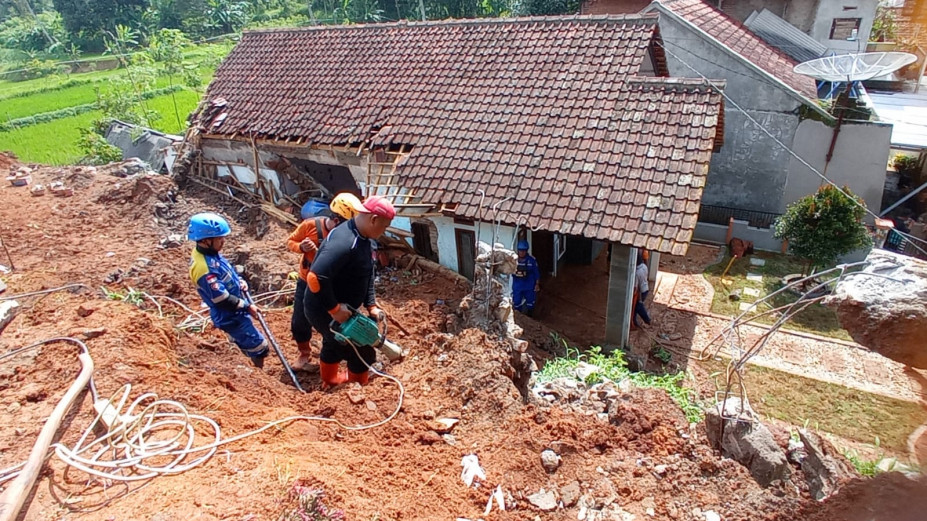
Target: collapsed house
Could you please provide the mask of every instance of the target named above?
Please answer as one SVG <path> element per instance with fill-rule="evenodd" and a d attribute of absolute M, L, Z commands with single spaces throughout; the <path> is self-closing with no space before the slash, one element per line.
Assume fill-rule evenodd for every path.
<path fill-rule="evenodd" d="M 329 196 L 342 191 L 389 197 L 400 213 L 392 226 L 406 231 L 418 252 L 472 279 L 479 241 L 512 247 L 518 239 L 528 239 L 543 271 L 555 274 L 568 253 L 591 260 L 609 243 L 612 247 L 605 341 L 611 345 L 626 345 L 630 318 L 636 249 L 684 254 L 692 237 L 712 152 L 723 143 L 721 82 L 669 78 L 656 15 L 558 18 L 463 20 L 249 31 L 223 62 L 194 117 L 189 140 L 198 152 L 190 173 L 228 189 L 246 189 L 276 203 L 300 203 L 307 192 Z"/>

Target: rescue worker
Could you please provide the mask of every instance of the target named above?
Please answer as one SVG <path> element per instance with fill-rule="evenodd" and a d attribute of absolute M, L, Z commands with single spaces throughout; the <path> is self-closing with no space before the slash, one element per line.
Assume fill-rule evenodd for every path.
<path fill-rule="evenodd" d="M 312 327 L 305 315 L 303 302 L 306 289 L 306 276 L 322 242 L 336 226 L 354 217 L 361 206 L 360 200 L 350 192 L 337 195 L 332 201 L 328 209 L 324 209 L 312 217 L 305 219 L 287 239 L 287 246 L 290 251 L 302 254 L 298 272 L 297 284 L 294 296 L 293 311 L 291 322 L 291 333 L 297 344 L 299 356 L 293 368 L 299 370 L 306 370 L 310 368 Z"/>
<path fill-rule="evenodd" d="M 216 327 L 225 332 L 244 354 L 250 358 L 254 366 L 263 368 L 265 359 L 268 354 L 268 344 L 264 337 L 254 326 L 251 317 L 257 317 L 260 311 L 258 307 L 248 301 L 244 295 L 248 288 L 246 282 L 240 278 L 229 261 L 220 254 L 225 242 L 225 237 L 230 234 L 230 226 L 225 219 L 214 213 L 200 213 L 191 217 L 188 228 L 188 239 L 196 243 L 191 255 L 189 273 L 200 297 L 210 310 L 210 316 Z"/>
<path fill-rule="evenodd" d="M 386 313 L 376 305 L 374 282 L 374 267 L 371 243 L 382 235 L 395 216 L 395 209 L 387 199 L 377 196 L 370 196 L 358 209 L 358 214 L 344 224 L 335 228 L 323 243 L 311 266 L 307 279 L 308 290 L 304 297 L 304 307 L 306 315 L 312 325 L 322 336 L 322 347 L 320 355 L 320 376 L 325 386 L 334 386 L 348 381 L 366 384 L 369 378 L 369 367 L 376 359 L 374 348 L 367 346 L 356 346 L 357 350 L 336 340 L 330 326 L 331 322 L 343 323 L 353 315 L 350 308 L 359 309 L 365 305 L 370 316 L 379 321 L 386 320 Z M 347 374 L 341 371 L 339 365 L 342 360 L 347 360 Z"/>
<path fill-rule="evenodd" d="M 525 240 L 519 240 L 517 246 L 518 264 L 512 280 L 513 304 L 516 310 L 531 316 L 536 303 L 536 294 L 539 289 L 540 273 L 536 259 L 528 253 L 529 243 Z"/>
<path fill-rule="evenodd" d="M 641 327 L 637 319 L 639 315 L 647 325 L 651 325 L 651 319 L 645 306 L 645 302 L 649 294 L 649 269 L 647 265 L 646 255 L 644 251 L 639 251 L 637 259 L 637 265 L 635 271 L 635 292 L 634 313 L 632 317 L 632 325 L 634 329 Z"/>

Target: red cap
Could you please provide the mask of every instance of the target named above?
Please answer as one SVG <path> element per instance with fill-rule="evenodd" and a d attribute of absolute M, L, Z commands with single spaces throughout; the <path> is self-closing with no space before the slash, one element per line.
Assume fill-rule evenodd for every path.
<path fill-rule="evenodd" d="M 393 206 L 386 198 L 379 196 L 369 196 L 363 203 L 363 209 L 359 210 L 363 213 L 368 213 L 380 216 L 389 219 L 394 219 L 396 212 Z"/>

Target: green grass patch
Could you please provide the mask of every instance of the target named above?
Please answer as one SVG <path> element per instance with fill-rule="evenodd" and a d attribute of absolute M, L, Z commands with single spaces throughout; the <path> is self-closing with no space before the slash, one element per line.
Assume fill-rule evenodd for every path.
<path fill-rule="evenodd" d="M 587 385 L 594 385 L 607 379 L 616 382 L 628 379 L 638 387 L 664 389 L 683 411 L 689 422 L 699 422 L 703 416 L 703 411 L 697 402 L 695 390 L 684 386 L 687 374 L 681 371 L 674 374 L 658 375 L 642 372 L 632 372 L 628 369 L 624 351 L 618 350 L 605 354 L 600 346 L 594 346 L 582 353 L 577 348 L 567 347 L 567 356 L 548 360 L 537 376 L 537 382 L 544 382 L 560 378 L 576 378 L 574 370 L 582 362 L 596 366 L 599 370 L 589 375 L 583 382 Z"/>
<path fill-rule="evenodd" d="M 72 80 L 83 80 L 102 81 L 117 74 L 124 73 L 124 70 L 118 69 L 94 71 L 84 73 L 65 75 L 53 75 L 42 78 L 18 82 L 0 79 L 0 98 L 6 98 L 12 95 L 17 95 L 29 92 L 55 88 Z"/>
<path fill-rule="evenodd" d="M 181 121 L 178 123 L 174 110 L 174 102 L 169 94 L 156 97 L 146 102 L 149 109 L 156 111 L 161 115 L 161 119 L 154 123 L 155 130 L 171 134 L 182 134 L 186 129 L 186 118 L 196 107 L 199 102 L 201 94 L 195 91 L 188 89 L 183 89 L 174 93 L 176 97 L 177 109 Z"/>
<path fill-rule="evenodd" d="M 885 397 L 760 366 L 749 365 L 744 375 L 744 382 L 753 407 L 760 414 L 799 426 L 807 426 L 845 438 L 865 443 L 879 442 L 881 447 L 901 453 L 907 453 L 907 437 L 924 422 L 927 413 L 916 403 Z M 728 360 L 710 360 L 698 363 L 711 372 L 723 374 Z"/>
<path fill-rule="evenodd" d="M 55 165 L 63 165 L 76 163 L 83 155 L 82 151 L 77 147 L 77 141 L 80 136 L 80 129 L 89 127 L 92 121 L 102 117 L 102 113 L 95 110 L 80 115 L 59 119 L 46 123 L 35 125 L 0 133 L 0 150 L 8 150 L 13 152 L 24 162 L 34 162 Z"/>
<path fill-rule="evenodd" d="M 84 155 L 77 145 L 81 128 L 89 128 L 92 121 L 103 117 L 98 109 L 75 116 L 68 117 L 0 133 L 0 150 L 11 150 L 23 161 L 57 165 L 74 164 Z M 196 107 L 200 97 L 200 93 L 187 89 L 183 89 L 175 92 L 182 125 L 178 125 L 174 114 L 173 103 L 169 94 L 158 96 L 146 101 L 148 108 L 156 111 L 163 116 L 154 125 L 155 129 L 163 132 L 177 134 L 183 132 L 186 117 Z"/>
<path fill-rule="evenodd" d="M 704 276 L 715 290 L 711 308 L 713 313 L 729 316 L 736 316 L 742 313 L 739 307 L 741 302 L 751 303 L 783 287 L 781 280 L 783 276 L 802 272 L 803 264 L 799 259 L 786 255 L 758 251 L 752 256 L 735 260 L 725 278 L 734 282 L 730 285 L 723 284 L 720 278 L 731 258 L 727 254 L 720 263 L 710 266 L 705 270 Z M 820 304 L 813 304 L 785 323 L 784 328 L 818 334 L 844 340 L 852 341 L 851 337 L 841 326 L 835 312 Z M 769 303 L 773 307 L 778 307 L 798 301 L 798 295 L 790 292 L 784 292 L 772 299 Z M 759 323 L 770 325 L 777 321 L 778 316 L 768 315 L 757 319 Z M 744 288 L 751 288 L 760 291 L 760 297 L 750 297 L 743 293 Z M 763 281 L 750 281 L 746 279 L 748 272 L 763 275 Z M 755 266 L 750 264 L 750 257 L 765 260 L 765 266 Z M 741 290 L 741 301 L 730 300 L 729 295 L 736 290 Z M 761 313 L 772 308 L 767 305 L 760 305 L 756 311 Z"/>

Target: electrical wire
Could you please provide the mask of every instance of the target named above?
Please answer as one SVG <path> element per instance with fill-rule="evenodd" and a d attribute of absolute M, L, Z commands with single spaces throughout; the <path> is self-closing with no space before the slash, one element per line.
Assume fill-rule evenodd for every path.
<path fill-rule="evenodd" d="M 763 126 L 721 89 L 716 86 L 703 74 L 667 48 L 663 44 L 656 42 L 669 54 L 695 73 L 706 82 L 706 85 L 715 90 L 728 102 L 739 111 L 752 123 L 784 150 L 822 180 L 833 187 L 839 192 L 874 218 L 880 219 L 880 217 L 870 210 L 866 205 L 862 204 L 822 173 L 815 168 Z M 895 232 L 907 239 L 927 244 L 927 241 L 896 230 Z M 912 242 L 910 245 L 926 256 L 926 251 Z"/>
<path fill-rule="evenodd" d="M 11 300 L 46 294 L 73 288 L 80 288 L 93 289 L 85 284 L 75 283 L 59 287 L 43 290 L 24 293 L 14 295 L 0 296 L 0 300 Z"/>
<path fill-rule="evenodd" d="M 332 423 L 345 430 L 352 431 L 369 430 L 383 425 L 395 418 L 402 406 L 405 390 L 399 379 L 375 369 L 364 361 L 368 368 L 376 374 L 396 383 L 400 391 L 397 406 L 386 418 L 370 424 L 348 425 L 335 418 L 299 415 L 272 421 L 260 428 L 224 439 L 219 424 L 205 415 L 193 414 L 179 401 L 159 399 L 155 393 L 145 393 L 129 403 L 132 386 L 126 383 L 105 400 L 99 400 L 91 377 L 90 385 L 96 411 L 94 419 L 72 447 L 59 442 L 53 445 L 54 453 L 63 463 L 96 477 L 125 483 L 143 481 L 162 475 L 179 474 L 201 465 L 214 456 L 218 448 L 259 434 L 269 429 L 298 421 L 314 421 Z M 69 338 L 56 338 L 30 345 L 0 356 L 0 360 L 43 344 L 59 341 L 77 342 L 85 351 L 87 346 L 78 340 Z M 14 479 L 25 463 L 0 470 L 0 483 Z M 202 445 L 197 444 L 196 434 L 205 428 L 210 442 Z M 90 439 L 100 426 L 106 433 Z M 348 341 L 359 357 L 357 346 Z"/>

